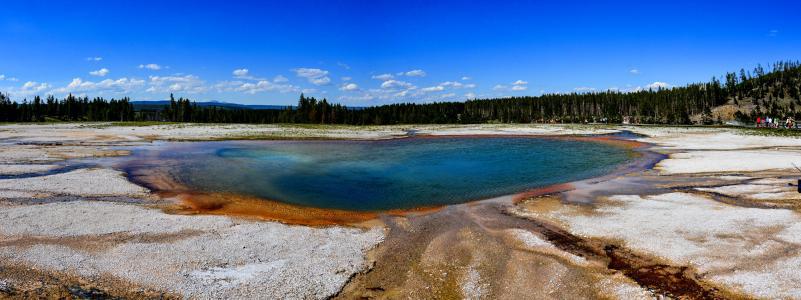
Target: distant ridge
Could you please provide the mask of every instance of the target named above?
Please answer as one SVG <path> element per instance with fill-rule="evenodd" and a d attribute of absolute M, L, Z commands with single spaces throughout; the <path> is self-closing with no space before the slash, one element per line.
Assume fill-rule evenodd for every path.
<path fill-rule="evenodd" d="M 286 106 L 278 105 L 250 105 L 216 101 L 208 101 L 206 102 L 194 102 L 201 107 L 214 107 L 226 109 L 239 109 L 262 110 L 281 110 L 287 107 L 295 107 L 290 105 Z M 171 103 L 169 100 L 154 100 L 150 101 L 130 101 L 136 111 L 147 110 L 160 110 Z"/>

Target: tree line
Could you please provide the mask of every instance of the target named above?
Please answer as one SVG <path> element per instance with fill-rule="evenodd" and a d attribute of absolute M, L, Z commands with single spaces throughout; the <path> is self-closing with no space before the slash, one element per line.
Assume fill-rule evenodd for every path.
<path fill-rule="evenodd" d="M 680 87 L 651 89 L 626 92 L 609 90 L 600 92 L 547 94 L 540 96 L 533 96 L 470 100 L 462 102 L 412 103 L 401 103 L 359 108 L 352 108 L 301 94 L 297 106 L 280 109 L 249 109 L 200 106 L 188 99 L 170 97 L 170 103 L 162 109 L 136 111 L 128 98 L 106 100 L 102 98 L 75 97 L 71 95 L 59 100 L 49 95 L 45 101 L 37 96 L 31 101 L 14 102 L 6 95 L 0 93 L 0 121 L 20 122 L 54 120 L 75 121 L 157 121 L 219 123 L 295 123 L 373 125 L 400 124 L 491 123 L 577 123 L 600 122 L 619 123 L 625 120 L 650 124 L 684 124 L 701 123 L 710 124 L 722 121 L 712 118 L 712 109 L 725 104 L 739 109 L 735 116 L 742 121 L 751 122 L 756 116 L 791 117 L 801 119 L 801 63 L 785 61 L 774 63 L 768 72 L 760 65 L 753 70 L 727 73 L 722 82 L 714 77 L 708 82 L 690 84 Z"/>
<path fill-rule="evenodd" d="M 24 100 L 20 103 L 11 100 L 6 94 L 0 93 L 0 121 L 7 122 L 29 122 L 56 121 L 134 121 L 135 113 L 129 98 L 113 99 L 95 98 L 91 100 L 87 97 L 77 97 L 70 95 L 62 99 L 57 99 L 51 95 L 44 99 L 39 96 L 35 96 L 32 101 Z"/>

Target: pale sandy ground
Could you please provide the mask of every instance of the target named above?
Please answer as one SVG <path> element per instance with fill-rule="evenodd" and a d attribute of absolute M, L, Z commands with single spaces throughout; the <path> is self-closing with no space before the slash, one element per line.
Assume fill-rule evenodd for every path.
<path fill-rule="evenodd" d="M 0 259 L 22 261 L 40 268 L 73 272 L 89 278 L 102 275 L 110 275 L 142 285 L 172 292 L 191 298 L 243 298 L 262 297 L 271 299 L 300 298 L 322 298 L 337 293 L 350 275 L 363 269 L 365 264 L 363 253 L 382 240 L 383 234 L 381 229 L 364 230 L 332 227 L 318 229 L 299 226 L 289 226 L 271 222 L 253 222 L 218 216 L 191 216 L 169 215 L 157 210 L 131 205 L 97 202 L 76 201 L 32 206 L 11 207 L 0 211 L 0 233 L 6 245 L 0 248 Z M 31 237 L 36 237 L 40 242 L 33 244 L 23 242 Z M 109 236 L 120 236 L 118 241 L 105 241 Z M 71 240 L 81 240 L 78 245 Z"/>
<path fill-rule="evenodd" d="M 148 190 L 129 182 L 121 172 L 108 169 L 79 169 L 70 172 L 40 176 L 33 178 L 16 178 L 0 180 L 0 198 L 11 198 L 4 193 L 8 192 L 15 193 L 19 192 L 36 193 L 63 195 L 71 195 L 92 197 L 109 196 L 122 196 L 143 198 L 148 196 Z"/>
<path fill-rule="evenodd" d="M 655 257 L 677 266 L 689 266 L 700 272 L 703 280 L 748 297 L 769 298 L 801 298 L 801 216 L 797 211 L 799 197 L 794 186 L 789 186 L 797 177 L 791 163 L 801 164 L 801 139 L 789 137 L 743 135 L 740 131 L 725 129 L 631 127 L 627 129 L 649 136 L 639 140 L 656 144 L 655 150 L 670 154 L 669 158 L 662 161 L 655 168 L 658 175 L 667 176 L 674 175 L 689 176 L 699 182 L 711 179 L 723 179 L 732 183 L 724 186 L 703 187 L 655 195 L 615 195 L 596 199 L 596 204 L 592 206 L 566 204 L 518 211 L 521 216 L 557 223 L 575 235 L 609 241 L 639 253 Z M 781 201 L 796 210 L 736 206 L 715 201 L 714 194 L 748 200 L 758 200 L 758 204 L 768 206 L 774 201 Z M 795 177 L 778 179 L 777 175 Z"/>
<path fill-rule="evenodd" d="M 44 172 L 56 169 L 59 166 L 50 164 L 9 164 L 0 166 L 0 175 L 16 175 L 29 173 L 33 173 Z"/>
<path fill-rule="evenodd" d="M 702 272 L 704 280 L 751 297 L 774 298 L 801 298 L 801 218 L 795 210 L 745 207 L 717 202 L 713 195 L 769 201 L 793 201 L 798 198 L 786 181 L 775 176 L 791 174 L 792 162 L 801 163 L 801 138 L 751 136 L 732 129 L 534 125 L 482 125 L 460 126 L 315 127 L 268 125 L 174 125 L 127 127 L 99 124 L 0 125 L 0 174 L 17 175 L 52 170 L 52 163 L 68 158 L 126 154 L 111 147 L 160 140 L 200 140 L 238 138 L 325 138 L 376 139 L 404 137 L 409 129 L 421 134 L 509 134 L 542 135 L 613 133 L 624 128 L 647 136 L 640 140 L 656 144 L 655 150 L 671 155 L 656 166 L 657 175 L 725 179 L 727 186 L 703 187 L 655 195 L 615 195 L 598 199 L 595 206 L 560 204 L 528 210 L 522 208 L 516 211 L 520 216 L 549 221 L 580 237 L 609 240 L 635 252 L 653 256 L 675 265 L 692 267 Z M 361 229 L 340 227 L 316 228 L 250 221 L 221 216 L 191 216 L 171 215 L 142 205 L 82 200 L 29 205 L 19 199 L 66 196 L 77 199 L 99 197 L 154 199 L 148 191 L 127 181 L 118 171 L 106 169 L 81 169 L 63 173 L 25 178 L 0 179 L 0 259 L 48 271 L 72 272 L 89 279 L 109 275 L 133 284 L 195 298 L 324 298 L 337 294 L 353 275 L 370 268 L 368 253 L 386 237 L 383 228 Z M 554 258 L 562 268 L 598 269 L 597 265 L 557 248 L 535 232 L 517 228 L 502 234 L 518 241 L 523 250 Z M 651 295 L 618 272 L 604 275 L 594 275 L 591 285 L 608 284 L 609 297 L 624 299 Z M 468 269 L 460 282 L 463 297 L 480 296 L 486 289 L 479 274 Z M 509 288 L 516 288 L 511 282 L 531 282 L 522 277 L 512 277 Z M 14 279 L 1 278 L 3 286 L 14 286 Z"/>
<path fill-rule="evenodd" d="M 497 125 L 493 124 L 475 125 L 416 125 L 376 126 L 334 126 L 270 125 L 226 124 L 183 124 L 148 126 L 114 126 L 109 123 L 73 123 L 75 124 L 7 125 L 0 127 L 0 139 L 14 139 L 20 141 L 34 143 L 70 142 L 99 143 L 104 141 L 127 142 L 137 142 L 151 140 L 202 140 L 244 138 L 331 138 L 354 139 L 382 139 L 404 137 L 410 129 L 422 134 L 445 135 L 480 134 L 552 135 L 579 134 L 599 134 L 616 132 L 615 128 L 577 125 Z"/>

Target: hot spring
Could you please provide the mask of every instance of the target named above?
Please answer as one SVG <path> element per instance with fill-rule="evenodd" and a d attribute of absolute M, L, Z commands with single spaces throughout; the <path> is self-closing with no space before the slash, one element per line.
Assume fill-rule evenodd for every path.
<path fill-rule="evenodd" d="M 174 181 L 194 191 L 232 193 L 303 206 L 361 211 L 371 211 L 454 204 L 512 194 L 535 188 L 599 176 L 612 171 L 631 158 L 630 150 L 606 144 L 576 140 L 521 137 L 450 137 L 430 138 L 417 137 L 401 139 L 372 141 L 337 141 L 333 140 L 297 141 L 226 141 L 204 142 L 163 142 L 135 149 L 122 165 L 129 172 L 140 173 L 158 169 L 167 170 Z"/>

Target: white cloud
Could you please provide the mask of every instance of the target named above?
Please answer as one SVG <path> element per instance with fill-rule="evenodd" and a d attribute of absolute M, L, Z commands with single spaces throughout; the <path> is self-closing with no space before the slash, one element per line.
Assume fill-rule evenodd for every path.
<path fill-rule="evenodd" d="M 472 92 L 469 92 L 464 95 L 467 99 L 476 99 L 476 94 Z"/>
<path fill-rule="evenodd" d="M 149 87 L 145 92 L 160 92 L 164 93 L 169 92 L 182 92 L 194 94 L 206 92 L 209 88 L 205 85 L 205 81 L 201 80 L 198 76 L 190 75 L 153 76 L 149 76 Z"/>
<path fill-rule="evenodd" d="M 636 75 L 640 74 L 640 70 L 639 70 L 635 68 L 636 69 L 633 69 L 629 70 L 629 73 Z"/>
<path fill-rule="evenodd" d="M 354 101 L 361 102 L 370 101 L 374 104 L 382 104 L 402 101 L 407 102 L 424 103 L 428 102 L 447 101 L 464 100 L 464 95 L 469 96 L 473 93 L 463 94 L 459 94 L 452 92 L 446 92 L 454 85 L 450 84 L 445 85 L 441 84 L 422 88 L 418 88 L 410 83 L 394 79 L 390 79 L 385 81 L 381 84 L 381 88 L 375 89 L 361 89 L 357 92 L 339 96 L 338 101 Z"/>
<path fill-rule="evenodd" d="M 339 95 L 338 100 L 342 101 L 357 102 L 364 102 L 372 100 L 376 99 L 375 98 L 375 96 L 371 94 L 367 94 L 355 95 L 346 95 L 340 96 Z"/>
<path fill-rule="evenodd" d="M 372 76 L 373 79 L 375 79 L 383 81 L 387 81 L 394 78 L 394 76 L 390 74 L 386 73 L 388 74 L 384 74 L 376 75 Z"/>
<path fill-rule="evenodd" d="M 403 75 L 411 77 L 424 77 L 426 76 L 426 72 L 422 70 L 418 69 L 414 69 L 416 70 L 411 70 L 404 73 L 403 74 Z"/>
<path fill-rule="evenodd" d="M 85 81 L 80 78 L 74 78 L 67 86 L 55 89 L 51 92 L 56 93 L 64 94 L 71 93 L 83 93 L 90 92 L 99 94 L 108 93 L 115 93 L 119 94 L 128 93 L 140 87 L 144 86 L 145 81 L 140 79 L 122 77 L 124 78 L 115 79 L 106 79 L 99 82 Z"/>
<path fill-rule="evenodd" d="M 241 68 L 239 69 L 235 69 L 232 73 L 233 77 L 239 79 L 243 79 L 257 81 L 261 81 L 268 80 L 265 78 L 261 78 L 253 76 L 247 68 Z M 281 80 L 282 77 L 285 81 L 287 79 L 286 78 L 280 75 L 276 77 L 277 79 Z"/>
<path fill-rule="evenodd" d="M 310 81 L 312 84 L 320 86 L 321 85 L 326 85 L 330 83 L 331 81 L 329 77 L 322 77 L 320 78 L 310 79 Z"/>
<path fill-rule="evenodd" d="M 331 79 L 327 76 L 329 72 L 325 70 L 323 70 L 316 68 L 298 68 L 291 70 L 295 72 L 298 77 L 302 77 L 307 79 L 311 83 L 317 85 L 326 85 L 330 83 Z"/>
<path fill-rule="evenodd" d="M 360 95 L 343 95 L 338 97 L 337 99 L 342 102 L 365 102 L 370 101 L 375 99 L 375 97 L 369 94 L 364 94 Z"/>
<path fill-rule="evenodd" d="M 161 70 L 162 68 L 163 67 L 159 65 L 154 63 L 149 63 L 151 64 L 141 64 L 137 67 L 141 69 L 157 70 Z"/>
<path fill-rule="evenodd" d="M 22 87 L 22 89 L 29 90 L 42 90 L 48 87 L 50 85 L 46 83 L 38 83 L 33 81 L 29 81 L 25 83 L 24 83 Z"/>
<path fill-rule="evenodd" d="M 103 60 L 103 58 L 98 56 L 94 56 L 96 57 L 87 57 L 86 60 L 89 61 L 99 61 Z"/>
<path fill-rule="evenodd" d="M 381 88 L 386 89 L 393 89 L 397 88 L 410 89 L 416 88 L 411 84 L 407 82 L 391 79 L 386 81 L 385 81 L 381 84 Z"/>
<path fill-rule="evenodd" d="M 460 78 L 462 79 L 460 80 L 464 81 L 471 80 L 471 77 L 465 76 L 464 76 Z"/>
<path fill-rule="evenodd" d="M 251 94 L 254 94 L 262 90 L 263 90 L 263 86 L 267 85 L 266 84 L 265 82 L 252 83 L 248 82 L 249 83 L 243 83 L 239 86 L 234 89 L 236 91 L 243 92 Z"/>
<path fill-rule="evenodd" d="M 244 84 L 238 88 L 239 91 L 243 91 L 247 93 L 254 94 L 258 92 L 266 91 L 279 90 L 277 91 L 287 92 L 296 90 L 295 88 L 289 85 L 283 85 L 271 83 L 265 80 L 261 80 L 255 84 L 249 83 Z"/>
<path fill-rule="evenodd" d="M 420 89 L 420 93 L 426 93 L 442 91 L 448 89 L 474 88 L 476 85 L 471 83 L 469 84 L 464 84 L 460 82 L 454 81 L 447 81 L 443 82 L 436 86 L 427 87 Z"/>
<path fill-rule="evenodd" d="M 666 89 L 671 87 L 672 85 L 669 84 L 665 82 L 657 82 L 659 81 L 646 85 L 647 90 L 648 89 L 656 90 L 661 89 Z"/>
<path fill-rule="evenodd" d="M 28 81 L 18 88 L 15 88 L 8 91 L 9 95 L 14 96 L 20 97 L 24 97 L 38 95 L 42 93 L 51 88 L 51 85 L 47 83 L 43 83 L 32 81 Z"/>
<path fill-rule="evenodd" d="M 578 87 L 574 89 L 576 92 L 583 93 L 595 91 L 596 89 L 592 87 Z"/>
<path fill-rule="evenodd" d="M 476 85 L 472 83 L 464 84 L 460 82 L 452 81 L 447 81 L 440 84 L 440 85 L 444 87 L 457 88 L 455 89 L 462 88 L 474 88 L 477 86 Z"/>
<path fill-rule="evenodd" d="M 0 74 L 0 81 L 7 80 L 5 81 L 15 82 L 20 81 L 17 78 L 13 77 L 6 77 L 6 75 L 2 74 Z"/>
<path fill-rule="evenodd" d="M 768 34 L 769 37 L 776 37 L 778 35 L 779 31 L 780 30 L 773 29 L 769 31 Z"/>
<path fill-rule="evenodd" d="M 300 77 L 311 78 L 317 78 L 325 76 L 328 74 L 328 71 L 323 70 L 316 68 L 298 68 L 293 70 L 293 71 L 297 73 L 295 74 Z"/>
<path fill-rule="evenodd" d="M 228 81 L 219 82 L 213 86 L 219 92 L 241 92 L 249 94 L 254 94 L 259 92 L 272 91 L 277 91 L 283 93 L 300 91 L 297 87 L 289 84 L 284 84 L 273 82 L 266 80 L 259 80 L 258 82 Z"/>
<path fill-rule="evenodd" d="M 523 91 L 528 89 L 528 87 L 524 85 L 528 83 L 527 82 L 520 80 L 517 81 L 513 82 L 514 83 L 510 86 L 504 85 L 499 84 L 493 87 L 493 90 L 498 91 Z"/>
<path fill-rule="evenodd" d="M 433 92 L 442 91 L 445 89 L 444 87 L 440 85 L 441 86 L 439 86 L 426 87 L 419 90 L 422 92 Z"/>
<path fill-rule="evenodd" d="M 349 93 L 341 96 L 337 99 L 345 101 L 359 101 L 359 102 L 375 100 L 385 100 L 394 98 L 397 92 L 393 90 L 377 89 L 371 89 L 367 90 L 361 90 L 358 92 L 353 93 Z"/>
<path fill-rule="evenodd" d="M 344 83 L 340 88 L 340 90 L 345 91 L 353 91 L 358 90 L 358 85 L 354 83 Z"/>
<path fill-rule="evenodd" d="M 232 72 L 232 74 L 236 77 L 241 78 L 250 76 L 249 75 L 249 70 L 245 68 L 240 68 L 242 69 L 237 69 Z"/>
<path fill-rule="evenodd" d="M 655 91 L 660 89 L 669 89 L 674 86 L 668 83 L 656 81 L 656 82 L 651 83 L 644 86 L 632 86 L 631 84 L 627 84 L 625 89 L 618 89 L 615 91 L 626 92 L 638 92 L 646 90 L 653 90 Z M 618 87 L 614 87 L 609 90 L 613 90 Z"/>
<path fill-rule="evenodd" d="M 276 83 L 283 83 L 288 82 L 288 78 L 285 77 L 281 75 L 278 75 L 274 77 L 273 82 Z"/>
<path fill-rule="evenodd" d="M 346 76 L 345 77 L 341 77 L 341 80 L 344 81 L 348 81 L 352 80 L 352 77 Z"/>
<path fill-rule="evenodd" d="M 493 90 L 498 91 L 524 91 L 528 89 L 527 85 L 528 83 L 527 81 L 521 80 L 517 80 L 513 82 L 512 82 L 510 86 L 506 85 L 499 84 L 493 87 Z M 464 86 L 467 87 L 475 87 L 475 85 L 470 86 L 466 85 Z"/>
<path fill-rule="evenodd" d="M 337 65 L 347 70 L 351 69 L 351 67 L 350 66 L 346 64 L 341 62 L 337 62 Z"/>
<path fill-rule="evenodd" d="M 101 68 L 101 69 L 94 71 L 89 72 L 90 75 L 102 77 L 106 76 L 110 71 L 106 68 Z"/>

